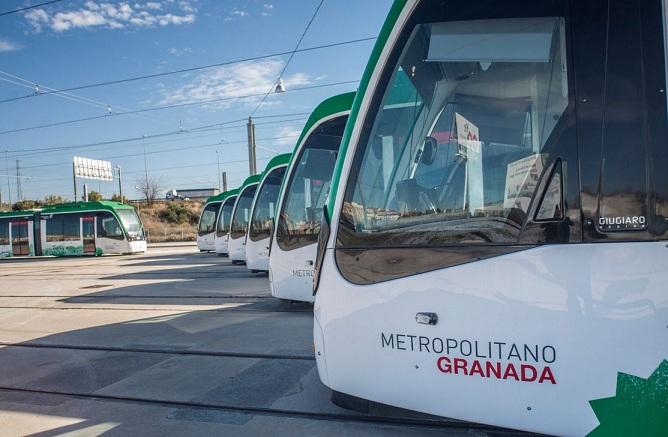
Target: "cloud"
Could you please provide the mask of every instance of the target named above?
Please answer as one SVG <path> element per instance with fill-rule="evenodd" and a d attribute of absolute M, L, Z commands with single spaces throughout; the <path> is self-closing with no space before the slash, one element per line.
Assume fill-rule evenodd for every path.
<path fill-rule="evenodd" d="M 2 39 L 0 39 L 0 52 L 8 52 L 18 50 L 21 48 L 19 46 L 9 41 Z"/>
<path fill-rule="evenodd" d="M 174 89 L 161 88 L 159 91 L 162 96 L 159 105 L 168 105 L 195 102 L 204 100 L 225 99 L 248 95 L 257 95 L 243 100 L 228 100 L 212 103 L 205 106 L 216 109 L 225 108 L 242 104 L 252 108 L 261 100 L 263 95 L 274 86 L 283 66 L 283 61 L 276 58 L 265 59 L 265 60 L 241 63 L 215 68 L 192 77 L 189 82 Z M 283 78 L 287 90 L 296 87 L 304 86 L 312 83 L 310 76 L 304 73 L 297 73 Z M 278 103 L 271 97 L 278 95 L 272 93 L 269 98 L 265 101 L 264 106 L 270 106 Z"/>
<path fill-rule="evenodd" d="M 86 29 L 95 27 L 113 29 L 191 24 L 195 21 L 195 9 L 186 1 L 180 1 L 177 8 L 171 0 L 151 1 L 131 5 L 127 2 L 113 3 L 98 2 L 90 0 L 85 2 L 83 8 L 56 12 L 51 14 L 40 8 L 31 10 L 23 15 L 34 32 L 41 32 L 45 27 L 57 32 L 63 32 L 77 28 Z"/>
<path fill-rule="evenodd" d="M 188 53 L 192 53 L 192 48 L 188 47 L 185 47 L 181 49 L 179 48 L 171 47 L 166 51 L 169 53 L 175 56 L 180 56 Z"/>
<path fill-rule="evenodd" d="M 293 126 L 287 126 L 279 129 L 276 135 L 279 139 L 275 140 L 275 144 L 280 145 L 293 145 L 296 143 L 297 139 L 301 133 L 301 129 L 297 128 Z"/>
<path fill-rule="evenodd" d="M 267 3 L 263 4 L 263 10 L 261 13 L 262 16 L 269 16 L 271 15 L 271 11 L 273 11 L 274 7 L 274 5 L 270 3 Z"/>

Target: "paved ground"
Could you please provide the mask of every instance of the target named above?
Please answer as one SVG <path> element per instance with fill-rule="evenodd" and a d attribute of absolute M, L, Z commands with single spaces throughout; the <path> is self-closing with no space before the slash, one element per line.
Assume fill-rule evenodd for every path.
<path fill-rule="evenodd" d="M 266 276 L 249 274 L 244 266 L 232 266 L 227 259 L 197 252 L 193 245 L 154 247 L 145 255 L 119 257 L 17 260 L 0 262 L 0 435 L 119 435 L 166 436 L 213 435 L 274 436 L 286 435 L 385 436 L 423 435 L 478 436 L 513 434 L 375 405 L 367 416 L 338 408 L 329 401 L 330 392 L 319 381 L 312 353 L 312 306 L 281 303 L 271 297 Z"/>

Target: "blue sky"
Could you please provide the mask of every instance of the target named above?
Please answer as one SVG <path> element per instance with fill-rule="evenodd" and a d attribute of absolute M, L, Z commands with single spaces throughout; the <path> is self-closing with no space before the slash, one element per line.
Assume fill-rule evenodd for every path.
<path fill-rule="evenodd" d="M 289 56 L 282 56 L 150 79 L 74 91 L 69 95 L 43 95 L 0 104 L 0 188 L 4 202 L 8 194 L 6 166 L 14 177 L 17 158 L 20 162 L 24 198 L 42 198 L 50 193 L 72 198 L 71 162 L 73 155 L 109 160 L 123 168 L 124 192 L 132 198 L 140 196 L 133 188 L 144 172 L 143 146 L 141 140 L 94 146 L 90 144 L 144 136 L 150 175 L 160 180 L 165 189 L 218 186 L 216 150 L 232 188 L 248 176 L 246 130 L 244 122 L 187 132 L 195 128 L 247 118 L 257 105 L 259 97 L 201 104 L 202 101 L 265 93 L 276 79 Z M 163 72 L 292 50 L 320 0 L 205 0 L 101 1 L 67 0 L 22 13 L 0 16 L 0 100 L 34 94 L 36 83 L 40 92 Z M 332 95 L 356 89 L 355 83 L 304 90 L 293 89 L 360 79 L 374 41 L 366 42 L 296 54 L 283 77 L 288 93 L 271 95 L 257 113 L 258 168 L 262 168 L 274 153 L 291 151 L 306 116 L 262 117 L 310 112 L 320 101 Z M 302 48 L 376 36 L 392 0 L 326 0 L 302 44 Z M 6 131 L 95 116 L 102 117 L 92 121 L 10 133 Z M 105 116 L 110 105 L 112 114 L 139 109 L 179 104 L 187 106 L 128 115 Z M 37 0 L 2 0 L 0 12 L 42 2 Z M 109 196 L 117 189 L 114 183 L 90 181 L 88 186 Z M 11 177 L 12 200 L 16 199 L 16 179 Z"/>

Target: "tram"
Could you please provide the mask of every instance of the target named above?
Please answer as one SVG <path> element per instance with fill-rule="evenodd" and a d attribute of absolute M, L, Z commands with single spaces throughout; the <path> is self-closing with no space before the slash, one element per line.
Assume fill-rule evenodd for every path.
<path fill-rule="evenodd" d="M 263 172 L 251 210 L 251 214 L 245 244 L 245 259 L 247 268 L 254 273 L 269 271 L 269 246 L 279 192 L 292 154 L 287 153 L 278 155 L 271 159 Z"/>
<path fill-rule="evenodd" d="M 197 235 L 197 246 L 200 252 L 211 252 L 215 250 L 215 245 L 216 225 L 222 202 L 225 198 L 225 193 L 218 193 L 220 194 L 208 198 L 204 205 L 198 222 Z"/>
<path fill-rule="evenodd" d="M 228 254 L 233 263 L 242 264 L 245 262 L 245 245 L 252 204 L 256 194 L 257 188 L 262 176 L 260 173 L 249 177 L 242 183 L 233 209 L 228 241 Z"/>
<path fill-rule="evenodd" d="M 323 207 L 329 191 L 332 175 L 342 135 L 356 93 L 352 92 L 331 97 L 325 100 L 316 107 L 307 121 L 294 150 L 278 200 L 276 225 L 271 240 L 271 256 L 269 262 L 271 291 L 273 296 L 282 299 L 309 302 L 313 302 L 313 272 Z"/>
<path fill-rule="evenodd" d="M 0 257 L 35 256 L 65 256 L 143 253 L 147 248 L 143 226 L 133 206 L 109 201 L 98 202 L 75 202 L 50 206 L 40 209 L 0 213 Z"/>
<path fill-rule="evenodd" d="M 319 376 L 339 404 L 363 408 L 368 400 L 431 414 L 480 423 L 555 435 L 666 435 L 668 425 L 666 380 L 668 376 L 668 155 L 666 57 L 666 1 L 656 0 L 506 0 L 395 0 L 364 73 L 345 131 L 322 226 L 315 272 L 314 339 Z"/>
<path fill-rule="evenodd" d="M 219 255 L 224 256 L 228 256 L 228 246 L 229 232 L 233 209 L 238 193 L 238 189 L 225 191 L 218 214 L 214 239 L 215 252 Z"/>

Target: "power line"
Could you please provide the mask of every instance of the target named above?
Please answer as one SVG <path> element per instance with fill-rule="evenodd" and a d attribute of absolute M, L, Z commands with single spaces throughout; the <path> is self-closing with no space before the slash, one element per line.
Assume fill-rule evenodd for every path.
<path fill-rule="evenodd" d="M 200 126 L 187 130 L 171 131 L 149 135 L 132 137 L 84 144 L 53 147 L 33 148 L 27 153 L 23 153 L 25 148 L 18 150 L 4 150 L 5 154 L 11 153 L 14 154 L 19 153 L 19 155 L 12 155 L 13 158 L 22 157 L 47 151 L 59 151 L 75 149 L 79 149 L 123 143 L 137 141 L 144 139 L 149 139 L 158 138 L 176 135 L 180 135 L 205 132 L 206 129 L 215 128 L 219 129 L 220 127 L 246 121 L 246 118 L 233 120 Z M 310 113 L 303 112 L 301 113 L 278 114 L 256 117 L 258 119 L 263 119 L 278 118 L 305 115 Z"/>
<path fill-rule="evenodd" d="M 271 87 L 261 100 L 253 111 L 250 116 L 254 116 L 255 114 L 260 108 L 268 97 L 272 92 L 274 86 L 283 76 L 293 58 L 295 54 L 299 48 L 306 34 L 310 28 L 312 24 L 323 4 L 325 0 L 320 0 L 319 4 L 313 14 L 306 27 L 302 33 L 296 45 L 294 50 L 291 52 L 289 57 L 277 79 L 275 83 L 273 83 Z"/>
<path fill-rule="evenodd" d="M 176 70 L 146 75 L 136 76 L 127 78 L 75 86 L 67 88 L 63 88 L 57 91 L 50 91 L 16 97 L 0 100 L 0 104 L 25 99 L 41 96 L 92 88 L 124 83 L 190 72 L 240 63 L 259 60 L 288 55 L 292 54 L 294 51 L 285 51 L 265 55 L 243 58 L 235 60 L 216 63 Z M 378 37 L 368 37 L 321 45 L 295 50 L 294 53 L 300 53 L 358 43 L 375 40 Z"/>
<path fill-rule="evenodd" d="M 237 126 L 230 125 L 215 127 L 199 128 L 193 132 L 187 131 L 177 132 L 173 135 L 189 135 L 187 141 L 221 135 L 230 130 L 243 128 L 245 132 L 245 124 L 235 125 Z M 300 125 L 296 126 L 292 125 L 284 125 L 284 123 L 300 122 L 307 121 L 305 117 L 256 123 L 257 126 L 274 125 L 278 127 L 287 126 L 293 126 L 297 128 L 303 127 Z M 20 157 L 24 158 L 38 155 L 41 157 L 60 153 L 63 151 L 55 149 L 51 151 L 27 152 L 22 154 L 12 155 L 12 157 Z M 186 141 L 184 138 L 173 138 L 152 142 L 147 142 L 146 145 L 149 146 L 171 142 L 180 141 Z M 116 148 L 136 147 L 136 144 L 117 145 Z M 198 135 L 190 136 L 190 134 L 204 133 L 204 135 Z M 98 147 L 103 146 L 92 146 L 89 148 Z M 303 113 L 298 115 L 309 114 Z"/>
<path fill-rule="evenodd" d="M 134 110 L 81 118 L 56 122 L 21 128 L 0 131 L 0 135 L 54 127 L 85 122 L 102 119 L 106 119 L 119 116 L 135 114 L 154 111 L 201 105 L 226 101 L 247 99 L 257 97 L 261 97 L 263 93 L 257 93 L 245 95 L 225 97 L 201 100 L 199 101 L 151 107 Z M 359 82 L 359 80 L 344 81 L 315 85 L 294 88 L 288 91 L 292 92 L 345 85 Z"/>
<path fill-rule="evenodd" d="M 4 12 L 0 12 L 0 16 L 4 16 L 29 10 L 32 9 L 56 3 L 63 1 L 64 0 L 52 0 L 48 1 L 33 5 Z"/>
<path fill-rule="evenodd" d="M 7 76 L 11 79 L 0 76 L 0 80 L 27 88 L 34 89 L 35 93 L 39 93 L 42 88 L 51 91 L 58 92 L 56 96 L 99 109 L 103 109 L 106 114 L 112 113 L 112 110 L 118 108 L 123 111 L 131 111 L 131 109 L 118 105 L 113 105 L 113 109 L 111 104 L 103 102 L 75 94 L 66 92 L 59 92 L 60 90 L 34 82 L 11 73 L 1 70 L 0 69 L 0 74 Z M 137 117 L 157 121 L 158 119 L 154 117 L 143 114 Z"/>
<path fill-rule="evenodd" d="M 159 154 L 174 152 L 181 152 L 185 149 L 182 147 L 175 147 L 177 148 L 164 149 L 147 152 L 136 153 L 110 156 L 103 158 L 106 160 L 142 156 L 146 155 Z M 247 140 L 237 140 L 233 141 L 228 141 L 224 143 L 219 142 L 200 145 L 190 146 L 186 147 L 188 151 L 198 149 L 236 144 L 245 144 Z M 44 164 L 29 166 L 24 166 L 23 169 L 30 169 L 51 167 L 71 165 L 71 161 L 63 162 Z M 272 141 L 297 138 L 299 135 L 285 135 L 287 136 L 282 136 L 259 139 L 257 141 Z"/>

